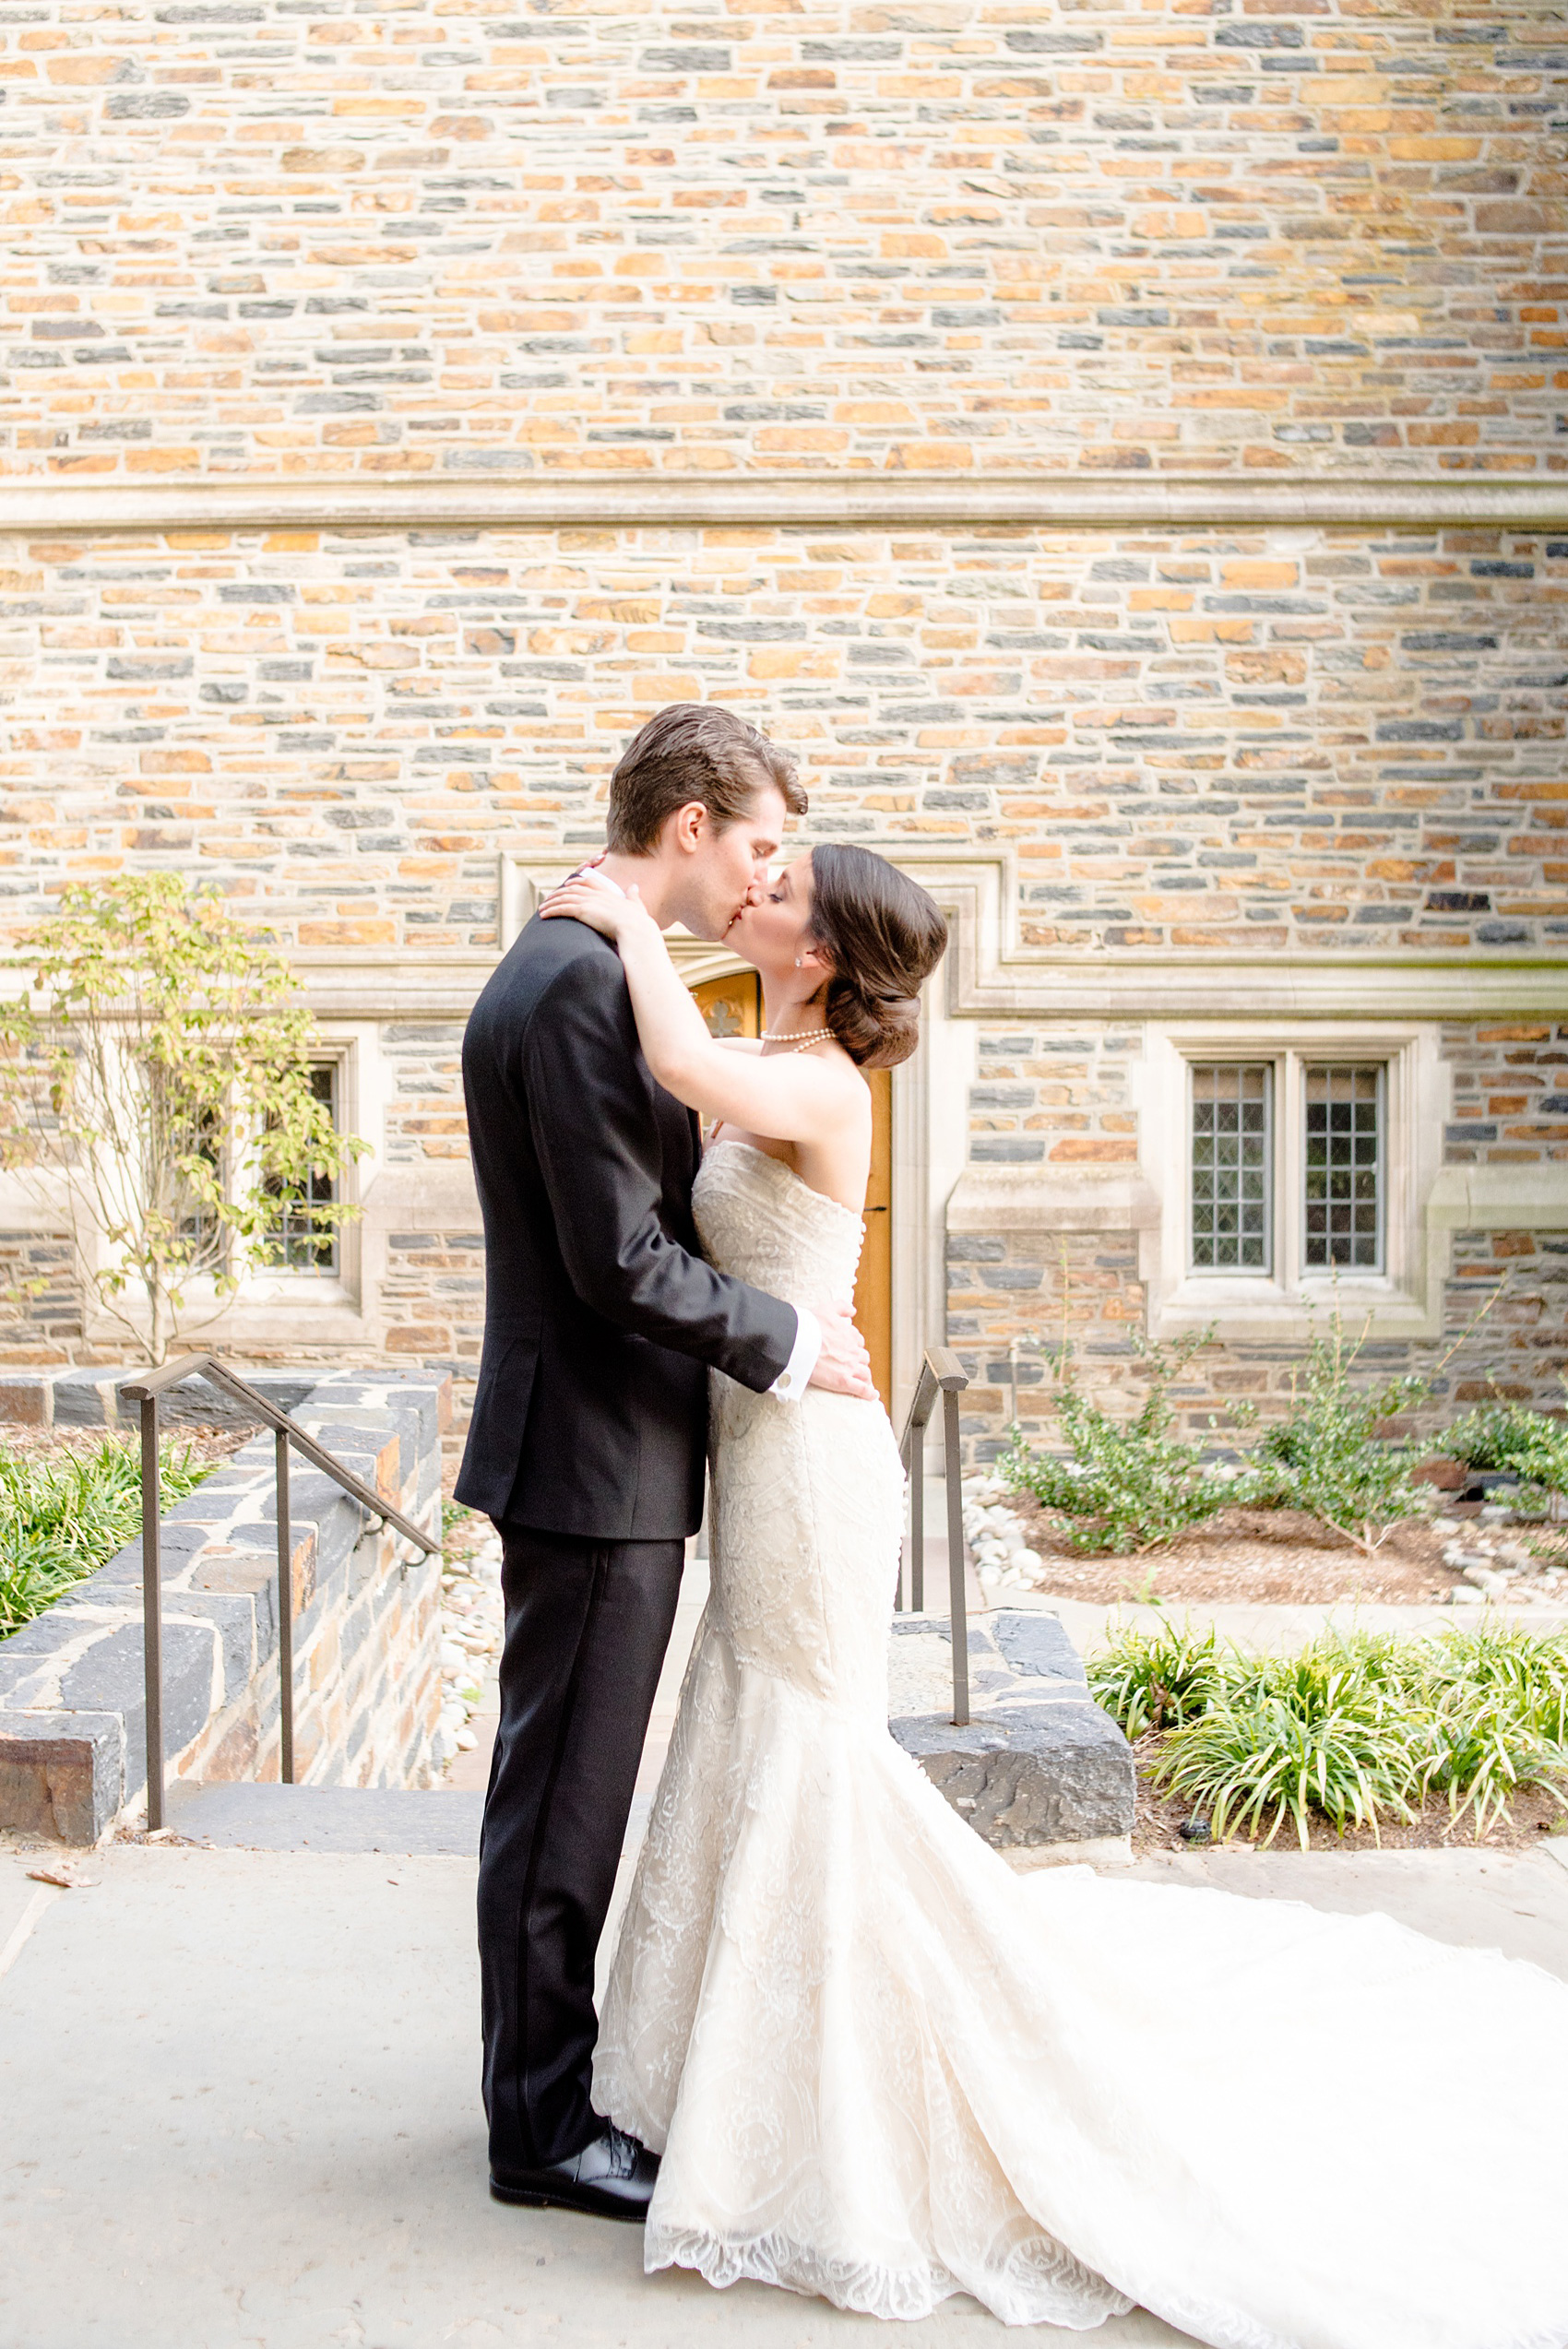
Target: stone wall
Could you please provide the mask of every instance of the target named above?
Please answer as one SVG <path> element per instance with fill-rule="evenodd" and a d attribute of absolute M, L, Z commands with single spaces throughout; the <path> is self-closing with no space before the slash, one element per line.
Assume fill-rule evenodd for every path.
<path fill-rule="evenodd" d="M 440 1557 L 421 1554 L 391 1529 L 368 1526 L 361 1505 L 295 1453 L 291 1465 L 291 1524 L 293 1538 L 295 1776 L 300 1784 L 423 1785 L 438 1764 Z M 264 1430 L 166 1515 L 162 1530 L 164 1740 L 170 1780 L 275 1779 L 279 1775 L 274 1436 Z M 145 1794 L 145 1714 L 139 1539 L 0 1646 L 0 1824 L 91 1843 Z M 419 1374 L 342 1374 L 262 1382 L 304 1430 L 389 1503 L 438 1532 L 442 1429 L 450 1418 L 449 1382 Z M 77 1379 L 78 1422 L 113 1397 L 113 1384 Z"/>
<path fill-rule="evenodd" d="M 1123 540 L 1029 528 L 904 533 L 779 527 L 722 531 L 378 533 L 227 533 L 27 541 L 12 583 L 17 719 L 4 759 L 11 825 L 5 919 L 19 927 L 69 878 L 172 860 L 214 882 L 282 939 L 308 978 L 337 986 L 333 957 L 373 956 L 436 980 L 447 955 L 476 988 L 499 943 L 501 865 L 597 846 L 612 751 L 651 708 L 679 696 L 732 700 L 798 749 L 814 799 L 807 836 L 871 838 L 893 851 L 995 843 L 1016 856 L 1019 951 L 1062 957 L 1149 956 L 1151 1003 L 1161 955 L 1383 957 L 1517 967 L 1526 1002 L 1568 938 L 1562 693 L 1545 661 L 1560 629 L 1568 542 L 1536 532 L 1162 531 Z M 230 1338 L 252 1359 L 424 1361 L 472 1378 L 482 1318 L 482 1253 L 466 1169 L 457 1015 L 379 1019 L 374 1024 L 384 1109 L 363 1233 L 365 1305 L 353 1324 L 313 1335 L 308 1318 Z M 1145 1020 L 1061 1016 L 1043 980 L 1032 1010 L 978 1020 L 974 1082 L 961 1103 L 975 1166 L 1134 1169 L 1151 1146 L 1136 1096 Z M 1454 1165 L 1568 1162 L 1568 1091 L 1557 1089 L 1568 1024 L 1538 1016 L 1443 1023 L 1454 1097 L 1445 1148 Z M 6 1334 L 13 1359 L 70 1350 L 81 1338 L 53 1234 L 11 1242 L 53 1286 Z M 1125 1338 L 1144 1305 L 1134 1243 L 1125 1237 L 1082 1273 Z M 994 1347 L 1056 1310 L 1017 1285 L 987 1289 L 982 1329 Z M 1552 1389 L 1554 1335 L 1527 1382 Z M 954 1342 L 980 1330 L 959 1293 Z"/>
<path fill-rule="evenodd" d="M 1112 1412 L 1137 1408 L 1146 1374 L 1136 1347 L 1145 1327 L 1146 1298 L 1138 1275 L 1138 1234 L 1129 1232 L 948 1236 L 948 1335 L 972 1378 L 963 1414 L 968 1459 L 989 1463 L 1002 1451 L 1014 1411 L 1029 1440 L 1056 1441 L 1047 1404 L 1063 1336 L 1071 1347 L 1074 1376 L 1085 1392 Z M 1560 1413 L 1568 1403 L 1568 1226 L 1562 1230 L 1456 1231 L 1440 1334 L 1399 1344 L 1370 1335 L 1360 1350 L 1363 1373 L 1380 1377 L 1408 1370 L 1432 1377 L 1433 1402 L 1408 1424 L 1433 1430 L 1455 1411 L 1497 1394 Z M 1241 1399 L 1258 1405 L 1265 1418 L 1283 1410 L 1303 1365 L 1306 1340 L 1293 1333 L 1274 1342 L 1216 1342 L 1198 1355 L 1172 1394 L 1179 1427 L 1188 1437 L 1224 1445 L 1232 1439 L 1229 1407 Z M 1348 1344 L 1365 1336 L 1363 1319 L 1353 1308 L 1340 1317 Z M 1334 1301 L 1329 1296 L 1316 1316 L 1322 1335 L 1332 1335 Z"/>
<path fill-rule="evenodd" d="M 14 387 L 4 420 L 10 462 L 46 474 L 144 482 L 172 472 L 483 475 L 499 468 L 719 472 L 745 468 L 969 472 L 1029 464 L 1115 470 L 1443 464 L 1545 470 L 1554 462 L 1562 335 L 1560 181 L 1550 138 L 1564 62 L 1552 12 L 1458 0 L 1421 7 L 1335 0 L 1291 7 L 1089 5 L 1061 12 L 925 0 L 902 6 L 518 12 L 511 6 L 292 8 L 269 0 L 99 13 L 41 0 L 4 26 Z"/>
<path fill-rule="evenodd" d="M 175 532 L 15 544 L 0 596 L 13 723 L 0 765 L 9 820 L 5 919 L 15 930 L 68 878 L 172 860 L 216 884 L 306 958 L 348 948 L 469 955 L 496 946 L 499 850 L 541 855 L 600 845 L 609 766 L 628 732 L 669 700 L 722 698 L 781 735 L 802 757 L 815 836 L 1016 843 L 1026 946 L 1101 949 L 1454 953 L 1560 948 L 1568 932 L 1562 696 L 1552 664 L 1568 585 L 1568 540 L 1524 532 L 1369 533 L 1300 528 L 1075 533 L 997 527 L 966 532 L 806 529 L 385 531 Z M 394 1077 L 389 1159 L 443 1161 L 463 1152 L 456 1024 L 398 1020 L 382 1040 Z"/>
<path fill-rule="evenodd" d="M 1452 1163 L 1516 1164 L 1568 1163 L 1568 1024 L 1529 1019 L 1503 1022 L 1451 1024 L 1443 1030 L 1443 1051 L 1454 1073 L 1453 1121 L 1446 1134 L 1446 1155 Z"/>
<path fill-rule="evenodd" d="M 1504 1264 L 1510 1289 L 1482 1326 L 1510 1382 L 1549 1395 L 1562 1352 L 1568 912 L 1562 645 L 1568 567 L 1562 26 L 1527 7 L 1105 0 L 1033 13 L 956 0 L 784 12 L 310 8 L 267 0 L 92 14 L 43 0 L 0 24 L 12 254 L 0 295 L 0 669 L 12 722 L 0 752 L 0 950 L 71 881 L 170 865 L 219 888 L 290 953 L 351 1080 L 348 1113 L 373 1143 L 338 1293 L 236 1308 L 218 1335 L 242 1359 L 475 1368 L 483 1283 L 457 1070 L 461 1022 L 503 940 L 503 876 L 600 846 L 609 768 L 629 732 L 667 701 L 723 699 L 794 748 L 814 801 L 804 836 L 1012 857 L 980 961 L 1012 939 L 1003 981 L 953 1009 L 975 1036 L 932 1082 L 927 1137 L 964 1134 L 970 1170 L 1036 1181 L 1037 1222 L 949 1219 L 950 1323 L 932 1262 L 899 1347 L 949 1335 L 973 1366 L 972 1441 L 994 1442 L 1010 1343 L 1061 1318 L 1061 1259 L 1084 1358 L 1113 1393 L 1158 1304 L 1149 1251 L 1181 1146 L 1146 1097 L 1166 997 L 1204 972 L 1217 1014 L 1287 968 L 1273 1002 L 1345 1044 L 1417 972 L 1452 1086 L 1444 1175 L 1488 1169 L 1493 1187 L 1440 1201 L 1447 1294 L 1400 1358 L 1430 1359 Z M 111 1354 L 76 1297 L 53 1216 L 27 1216 L 0 1180 L 0 1345 L 15 1362 Z M 1207 1355 L 1194 1409 L 1278 1384 L 1297 1346 L 1281 1336 Z M 1082 1175 L 1122 1183 L 1083 1222 L 1063 1186 Z M 1434 1166 L 1405 1237 L 1419 1256 Z"/>

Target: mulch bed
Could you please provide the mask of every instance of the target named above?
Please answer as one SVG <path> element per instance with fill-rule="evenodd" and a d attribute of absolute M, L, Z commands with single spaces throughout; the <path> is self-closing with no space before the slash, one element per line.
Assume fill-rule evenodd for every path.
<path fill-rule="evenodd" d="M 97 1453 L 108 1439 L 138 1447 L 140 1432 L 135 1423 L 101 1428 L 31 1428 L 0 1422 L 0 1450 L 13 1456 L 31 1458 Z M 259 1430 L 252 1428 L 178 1426 L 163 1430 L 165 1441 L 172 1443 L 177 1453 L 185 1446 L 198 1464 L 216 1463 L 232 1455 Z"/>
<path fill-rule="evenodd" d="M 1562 1833 L 1568 1811 L 1541 1787 L 1520 1791 L 1511 1805 L 1512 1816 L 1500 1818 L 1478 1839 L 1472 1812 L 1455 1821 L 1444 1797 L 1433 1797 L 1408 1823 L 1393 1818 L 1381 1823 L 1377 1836 L 1369 1829 L 1348 1829 L 1341 1837 L 1327 1821 L 1313 1818 L 1309 1828 L 1309 1849 L 1349 1853 L 1420 1848 L 1523 1850 L 1538 1845 L 1547 1834 Z M 1229 1845 L 1194 1843 L 1180 1834 L 1182 1825 L 1194 1817 L 1192 1797 L 1169 1797 L 1154 1794 L 1145 1776 L 1159 1739 L 1146 1737 L 1133 1749 L 1139 1767 L 1136 1811 L 1132 1841 L 1134 1856 L 1198 1849 L 1260 1848 L 1273 1818 L 1265 1812 L 1262 1833 L 1236 1833 Z M 1293 1853 L 1301 1849 L 1294 1824 L 1287 1820 L 1268 1849 Z"/>
<path fill-rule="evenodd" d="M 1007 1501 L 1047 1570 L 1042 1584 L 1051 1596 L 1093 1603 L 1326 1605 L 1342 1601 L 1400 1605 L 1442 1603 L 1465 1576 L 1443 1563 L 1442 1551 L 1464 1528 L 1454 1519 L 1415 1519 L 1395 1526 L 1371 1560 L 1301 1512 L 1231 1510 L 1138 1557 L 1081 1555 L 1063 1540 L 1056 1522 L 1027 1495 L 1010 1494 Z"/>
<path fill-rule="evenodd" d="M 1444 1603 L 1463 1573 L 1443 1564 L 1441 1551 L 1467 1528 L 1450 1515 L 1412 1520 L 1395 1526 L 1372 1560 L 1302 1513 L 1232 1510 L 1138 1558 L 1080 1556 L 1062 1539 L 1055 1522 L 1026 1495 L 1007 1497 L 1044 1566 L 1043 1586 L 1051 1596 L 1099 1604 L 1326 1605 L 1344 1601 L 1393 1606 Z M 1491 1849 L 1520 1852 L 1565 1831 L 1568 1810 L 1546 1788 L 1529 1787 L 1478 1838 L 1472 1813 L 1455 1819 L 1444 1797 L 1434 1796 L 1409 1822 L 1394 1819 L 1339 1835 L 1326 1821 L 1313 1819 L 1309 1828 L 1309 1849 L 1351 1854 L 1400 1849 Z M 1262 1831 L 1236 1833 L 1228 1845 L 1195 1843 L 1179 1832 L 1194 1816 L 1193 1798 L 1156 1794 L 1146 1777 L 1161 1740 L 1149 1735 L 1134 1748 L 1138 1773 L 1134 1856 L 1206 1849 L 1262 1848 L 1273 1815 L 1265 1813 Z M 1267 1848 L 1289 1853 L 1301 1849 L 1294 1824 L 1285 1821 Z"/>

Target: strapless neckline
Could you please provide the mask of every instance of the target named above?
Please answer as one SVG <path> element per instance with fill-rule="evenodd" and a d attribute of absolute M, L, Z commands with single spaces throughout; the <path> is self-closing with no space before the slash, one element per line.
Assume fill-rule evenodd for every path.
<path fill-rule="evenodd" d="M 705 1158 L 720 1150 L 737 1150 L 764 1168 L 776 1169 L 784 1183 L 835 1215 L 848 1218 L 862 1228 L 864 1220 L 861 1214 L 814 1189 L 790 1164 L 754 1145 L 727 1136 L 708 1144 L 704 1153 Z"/>

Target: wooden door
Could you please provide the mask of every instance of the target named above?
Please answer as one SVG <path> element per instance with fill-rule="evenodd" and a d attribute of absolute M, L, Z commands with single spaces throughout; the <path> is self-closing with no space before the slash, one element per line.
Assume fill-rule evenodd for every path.
<path fill-rule="evenodd" d="M 854 1300 L 855 1317 L 869 1347 L 873 1378 L 885 1408 L 892 1409 L 892 1132 L 891 1072 L 881 1070 L 868 1073 L 873 1099 L 873 1153 L 866 1206 L 866 1230 Z M 761 1035 L 761 985 L 755 974 L 749 972 L 698 983 L 691 991 L 715 1037 Z"/>
<path fill-rule="evenodd" d="M 761 982 L 756 973 L 748 971 L 729 977 L 699 982 L 691 991 L 712 1035 L 719 1038 L 730 1037 L 754 1038 L 761 1034 Z"/>
<path fill-rule="evenodd" d="M 885 1069 L 867 1073 L 873 1098 L 873 1151 L 867 1196 L 865 1236 L 855 1295 L 855 1317 L 869 1349 L 873 1375 L 885 1408 L 892 1412 L 892 1138 L 891 1072 Z"/>

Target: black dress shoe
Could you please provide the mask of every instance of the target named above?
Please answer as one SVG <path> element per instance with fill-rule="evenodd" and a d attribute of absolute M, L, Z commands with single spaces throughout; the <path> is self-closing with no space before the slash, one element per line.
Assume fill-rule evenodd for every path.
<path fill-rule="evenodd" d="M 659 2171 L 659 2157 L 609 2122 L 600 2133 L 577 2153 L 553 2165 L 521 2172 L 492 2172 L 489 2188 L 493 2198 L 505 2202 L 540 2208 L 558 2207 L 638 2224 L 644 2221 Z"/>

